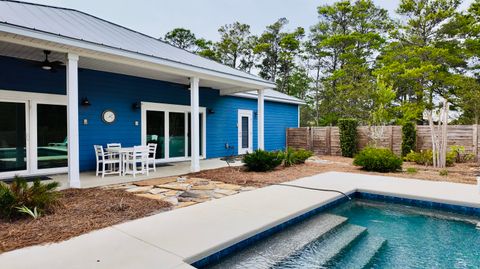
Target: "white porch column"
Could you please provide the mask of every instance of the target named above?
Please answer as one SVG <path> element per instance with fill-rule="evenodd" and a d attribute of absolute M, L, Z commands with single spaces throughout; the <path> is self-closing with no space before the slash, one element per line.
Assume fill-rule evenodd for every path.
<path fill-rule="evenodd" d="M 257 111 L 258 139 L 258 149 L 264 149 L 264 91 L 265 90 L 262 89 L 258 90 L 258 106 Z"/>
<path fill-rule="evenodd" d="M 200 158 L 199 154 L 200 150 L 200 141 L 199 118 L 199 77 L 191 77 L 190 80 L 191 105 L 191 172 L 196 172 L 200 171 Z"/>
<path fill-rule="evenodd" d="M 72 188 L 80 188 L 79 159 L 79 140 L 78 107 L 78 63 L 79 57 L 78 55 L 69 53 L 67 56 L 66 75 L 67 87 L 66 89 L 68 102 L 67 107 L 67 120 L 68 154 L 68 172 L 69 186 Z"/>

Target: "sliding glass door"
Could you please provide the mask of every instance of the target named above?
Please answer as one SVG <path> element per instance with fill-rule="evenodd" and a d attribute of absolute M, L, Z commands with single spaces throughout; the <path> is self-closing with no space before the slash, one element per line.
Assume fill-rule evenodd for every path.
<path fill-rule="evenodd" d="M 62 167 L 67 167 L 68 163 L 67 146 L 67 117 L 66 106 L 62 105 L 37 104 L 37 149 L 37 169 L 46 169 Z"/>
<path fill-rule="evenodd" d="M 68 164 L 67 143 L 67 119 L 66 96 L 0 90 L 0 96 L 6 99 L 0 99 L 0 179 L 5 178 L 11 178 L 17 175 L 27 176 L 34 175 L 66 172 Z"/>
<path fill-rule="evenodd" d="M 0 102 L 0 173 L 10 172 L 27 171 L 26 127 L 27 125 L 26 116 L 26 103 L 14 102 Z"/>
<path fill-rule="evenodd" d="M 157 143 L 157 150 L 156 159 L 160 161 L 168 161 L 187 160 L 191 155 L 191 122 L 190 107 L 186 106 L 152 103 L 142 103 L 142 140 L 144 144 L 153 143 Z M 203 156 L 205 143 L 204 139 L 205 121 L 205 108 L 201 108 L 199 116 L 200 118 L 200 155 Z"/>

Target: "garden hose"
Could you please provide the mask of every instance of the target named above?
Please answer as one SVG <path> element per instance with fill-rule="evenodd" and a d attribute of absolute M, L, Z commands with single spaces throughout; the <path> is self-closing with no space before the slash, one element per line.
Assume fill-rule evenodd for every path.
<path fill-rule="evenodd" d="M 350 200 L 352 199 L 349 196 L 343 192 L 337 190 L 329 189 L 325 189 L 317 188 L 307 187 L 295 185 L 286 184 L 280 183 L 276 183 L 278 184 L 271 184 L 274 185 L 281 186 L 292 187 L 304 189 L 311 190 L 321 191 L 328 192 L 335 192 L 341 194 Z"/>

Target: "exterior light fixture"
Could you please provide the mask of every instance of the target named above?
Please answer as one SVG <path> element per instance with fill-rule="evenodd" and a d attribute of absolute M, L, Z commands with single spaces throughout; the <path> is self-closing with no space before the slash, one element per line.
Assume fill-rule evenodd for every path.
<path fill-rule="evenodd" d="M 132 109 L 136 110 L 141 108 L 141 103 L 139 102 L 134 102 L 132 105 Z"/>
<path fill-rule="evenodd" d="M 81 104 L 83 106 L 90 106 L 91 104 L 87 97 L 86 97 L 82 99 Z"/>

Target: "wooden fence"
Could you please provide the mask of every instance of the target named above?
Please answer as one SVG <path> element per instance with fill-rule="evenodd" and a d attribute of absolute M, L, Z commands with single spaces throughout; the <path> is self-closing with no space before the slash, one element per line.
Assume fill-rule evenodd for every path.
<path fill-rule="evenodd" d="M 339 132 L 338 127 L 304 127 L 300 128 L 287 128 L 286 143 L 288 147 L 309 149 L 320 155 L 341 155 Z M 465 147 L 466 152 L 473 153 L 479 160 L 480 154 L 479 125 L 448 125 L 447 140 L 449 146 L 453 145 L 457 145 Z M 379 142 L 379 146 L 389 148 L 397 154 L 401 154 L 402 134 L 402 130 L 401 126 L 386 126 L 384 134 Z M 429 126 L 417 126 L 417 150 L 427 149 L 431 149 L 431 135 Z M 368 126 L 361 126 L 357 128 L 358 136 L 358 146 L 360 150 L 370 142 Z"/>

